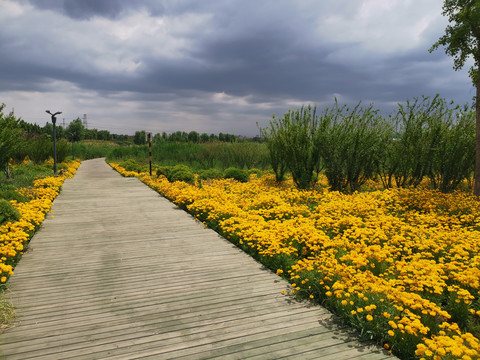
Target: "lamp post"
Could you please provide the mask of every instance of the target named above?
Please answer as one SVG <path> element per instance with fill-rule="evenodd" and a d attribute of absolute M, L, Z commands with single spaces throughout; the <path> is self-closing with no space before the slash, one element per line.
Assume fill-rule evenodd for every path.
<path fill-rule="evenodd" d="M 56 115 L 62 114 L 62 112 L 57 112 L 53 114 L 49 111 L 51 110 L 46 110 L 47 113 L 51 115 L 51 119 L 53 124 L 53 132 L 54 158 L 54 175 L 58 174 L 57 173 L 57 166 L 56 147 Z"/>

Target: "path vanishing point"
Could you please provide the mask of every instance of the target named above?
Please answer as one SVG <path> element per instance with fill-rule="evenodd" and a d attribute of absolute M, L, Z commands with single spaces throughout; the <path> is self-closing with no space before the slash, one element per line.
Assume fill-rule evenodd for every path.
<path fill-rule="evenodd" d="M 135 178 L 124 178 L 108 166 L 103 159 L 83 161 L 74 178 L 66 180 L 61 193 L 54 202 L 53 213 L 47 216 L 41 228 L 35 235 L 9 283 L 8 295 L 16 308 L 18 324 L 0 335 L 0 359 L 49 359 L 324 359 L 362 359 L 366 360 L 395 359 L 378 348 L 362 344 L 345 328 L 341 328 L 324 308 L 295 301 L 292 297 L 280 294 L 289 284 L 209 229 Z"/>

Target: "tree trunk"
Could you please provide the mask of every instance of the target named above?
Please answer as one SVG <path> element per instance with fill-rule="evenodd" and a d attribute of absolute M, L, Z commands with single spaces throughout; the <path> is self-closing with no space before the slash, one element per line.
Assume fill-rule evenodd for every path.
<path fill-rule="evenodd" d="M 475 174 L 474 195 L 480 196 L 480 73 L 478 72 L 475 80 L 476 86 L 475 110 L 476 112 L 476 151 Z"/>

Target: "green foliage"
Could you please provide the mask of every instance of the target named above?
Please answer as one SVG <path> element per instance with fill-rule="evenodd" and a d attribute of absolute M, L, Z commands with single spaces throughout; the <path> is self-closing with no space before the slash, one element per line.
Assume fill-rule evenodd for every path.
<path fill-rule="evenodd" d="M 265 144 L 254 143 L 250 142 L 234 143 L 209 142 L 205 143 L 175 142 L 158 141 L 152 145 L 152 156 L 154 161 L 163 165 L 172 165 L 180 163 L 186 163 L 196 169 L 225 168 L 233 166 L 237 167 L 246 168 L 257 167 L 264 168 L 268 167 L 268 152 Z"/>
<path fill-rule="evenodd" d="M 124 170 L 131 171 L 142 172 L 144 167 L 143 165 L 139 163 L 134 159 L 127 159 L 127 160 L 120 162 L 119 165 L 124 168 L 126 169 Z"/>
<path fill-rule="evenodd" d="M 43 135 L 44 136 L 40 136 L 33 138 L 29 139 L 27 143 L 28 150 L 27 151 L 29 158 L 36 164 L 43 164 L 47 160 L 53 155 L 53 145 L 51 140 L 47 136 Z"/>
<path fill-rule="evenodd" d="M 26 202 L 30 200 L 16 191 L 16 187 L 12 184 L 0 183 L 0 199 L 11 200 L 15 200 L 19 202 Z"/>
<path fill-rule="evenodd" d="M 407 100 L 405 105 L 399 104 L 397 114 L 391 118 L 392 125 L 396 130 L 385 146 L 385 155 L 380 162 L 378 171 L 385 187 L 393 187 L 393 179 L 398 187 L 417 187 L 425 177 L 429 175 L 435 185 L 442 181 L 442 177 L 448 182 L 454 181 L 451 185 L 459 183 L 452 178 L 466 178 L 464 169 L 456 175 L 447 175 L 460 169 L 461 165 L 473 161 L 470 150 L 463 154 L 461 149 L 466 149 L 471 146 L 471 142 L 462 142 L 469 137 L 462 137 L 461 131 L 452 132 L 453 119 L 458 108 L 449 106 L 446 101 L 437 95 L 433 98 L 427 97 L 415 98 L 413 102 Z M 466 123 L 463 120 L 456 130 L 469 131 L 465 128 Z M 451 141 L 454 137 L 463 143 L 454 145 Z M 451 153 L 455 146 L 460 148 Z M 461 160 L 462 156 L 467 159 Z"/>
<path fill-rule="evenodd" d="M 134 139 L 134 143 L 137 145 L 145 145 L 146 143 L 146 131 L 136 131 L 135 134 Z"/>
<path fill-rule="evenodd" d="M 241 182 L 248 182 L 249 178 L 249 176 L 247 172 L 241 169 L 230 167 L 231 168 L 227 168 L 224 172 L 224 178 L 229 178 L 234 179 Z"/>
<path fill-rule="evenodd" d="M 267 146 L 269 153 L 271 166 L 275 174 L 276 181 L 279 183 L 284 180 L 287 169 L 287 156 L 285 152 L 285 148 L 283 145 L 282 132 L 282 128 L 278 126 L 278 123 L 274 121 L 275 122 L 270 122 L 270 128 L 261 129 L 263 136 L 267 142 Z"/>
<path fill-rule="evenodd" d="M 219 179 L 223 177 L 223 173 L 220 170 L 213 168 L 209 169 L 207 169 L 200 172 L 199 174 L 199 178 L 202 180 L 215 179 Z"/>
<path fill-rule="evenodd" d="M 429 174 L 433 187 L 445 193 L 455 190 L 462 181 L 470 177 L 474 170 L 475 164 L 475 117 L 473 112 L 465 108 L 464 111 L 457 113 L 457 120 L 452 123 L 451 121 L 445 123 L 441 138 L 438 145 L 435 149 L 432 161 L 432 169 L 430 174 Z"/>
<path fill-rule="evenodd" d="M 14 116 L 13 112 L 6 116 L 3 112 L 4 107 L 5 109 L 5 104 L 1 104 L 0 107 L 0 170 L 5 172 L 8 176 L 9 172 L 7 170 L 9 161 L 11 157 L 15 154 L 19 145 L 18 139 L 21 131 L 19 125 L 19 121 Z"/>
<path fill-rule="evenodd" d="M 185 170 L 181 170 L 172 173 L 169 180 L 172 182 L 178 181 L 182 181 L 190 184 L 194 184 L 195 182 L 195 177 L 194 173 L 190 170 L 190 171 Z"/>
<path fill-rule="evenodd" d="M 316 113 L 316 107 L 307 106 L 297 110 L 290 110 L 281 118 L 274 117 L 270 123 L 270 127 L 266 129 L 261 130 L 269 142 L 270 156 L 273 168 L 275 172 L 277 181 L 281 181 L 286 168 L 288 168 L 296 185 L 301 189 L 305 189 L 309 188 L 316 182 L 317 176 L 321 169 L 320 160 L 320 153 L 317 144 L 313 141 L 318 127 L 318 119 Z"/>
<path fill-rule="evenodd" d="M 71 151 L 71 147 L 68 141 L 67 141 L 63 139 L 62 140 L 58 140 L 56 143 L 57 162 L 64 162 L 67 157 L 68 156 L 69 156 Z"/>
<path fill-rule="evenodd" d="M 0 199 L 0 225 L 1 225 L 7 222 L 14 222 L 20 220 L 21 216 L 17 209 L 8 201 L 4 199 Z"/>
<path fill-rule="evenodd" d="M 172 167 L 167 177 L 167 179 L 171 182 L 179 181 L 183 181 L 192 184 L 195 182 L 195 176 L 193 172 L 188 166 L 184 165 L 175 165 L 177 166 Z"/>
<path fill-rule="evenodd" d="M 383 120 L 371 106 L 363 107 L 359 104 L 352 109 L 347 106 L 340 106 L 335 101 L 335 106 L 326 109 L 320 118 L 320 124 L 315 136 L 315 144 L 318 148 L 325 167 L 325 172 L 331 189 L 336 191 L 351 192 L 358 190 L 361 185 L 375 176 L 378 162 L 382 158 L 384 149 L 384 142 L 387 135 Z"/>
<path fill-rule="evenodd" d="M 77 117 L 77 119 L 71 122 L 67 128 L 65 132 L 66 132 L 67 138 L 70 142 L 77 142 L 83 139 L 84 139 L 86 130 L 81 119 Z"/>
<path fill-rule="evenodd" d="M 261 178 L 263 174 L 261 170 L 254 168 L 248 170 L 248 174 L 253 174 L 257 175 L 258 178 Z"/>
<path fill-rule="evenodd" d="M 13 305 L 3 292 L 0 291 L 0 328 L 10 325 L 13 323 L 16 317 L 15 313 L 15 309 Z"/>
<path fill-rule="evenodd" d="M 480 51 L 479 47 L 480 41 L 480 6 L 478 1 L 454 0 L 445 0 L 443 7 L 443 15 L 448 17 L 450 24 L 446 27 L 444 35 L 428 50 L 432 52 L 440 46 L 444 46 L 447 55 L 454 57 L 454 69 L 458 70 L 462 68 L 469 57 L 473 56 L 477 70 L 480 63 Z M 475 76 L 475 72 L 472 67 L 470 74 L 474 85 L 478 84 Z"/>
<path fill-rule="evenodd" d="M 172 167 L 170 166 L 158 166 L 156 172 L 157 176 L 163 175 L 164 176 L 168 179 L 170 176 L 172 169 Z"/>

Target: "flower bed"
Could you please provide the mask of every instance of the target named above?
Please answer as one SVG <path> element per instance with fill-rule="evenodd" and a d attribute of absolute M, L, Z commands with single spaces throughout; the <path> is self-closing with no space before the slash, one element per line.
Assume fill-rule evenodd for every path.
<path fill-rule="evenodd" d="M 480 201 L 463 192 L 445 194 L 426 189 L 398 189 L 380 190 L 349 195 L 326 191 L 298 191 L 290 181 L 278 187 L 269 176 L 243 183 L 225 179 L 204 181 L 199 187 L 180 182 L 169 183 L 163 176 L 156 178 L 143 176 L 142 181 L 202 221 L 291 282 L 290 292 L 319 302 L 359 331 L 363 337 L 373 339 L 403 359 L 479 359 L 480 348 Z"/>
<path fill-rule="evenodd" d="M 18 210 L 21 216 L 20 220 L 13 222 L 7 222 L 0 226 L 0 284 L 4 284 L 13 273 L 14 267 L 20 258 L 27 244 L 44 219 L 46 214 L 50 209 L 56 196 L 59 194 L 61 187 L 65 179 L 73 177 L 80 163 L 78 160 L 67 163 L 68 167 L 63 174 L 53 178 L 53 176 L 35 180 L 32 188 L 22 188 L 17 191 L 31 200 L 25 203 L 14 201 L 10 201 L 14 207 Z"/>

